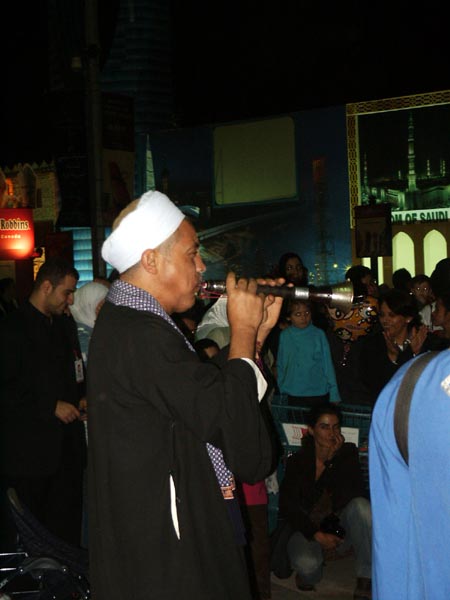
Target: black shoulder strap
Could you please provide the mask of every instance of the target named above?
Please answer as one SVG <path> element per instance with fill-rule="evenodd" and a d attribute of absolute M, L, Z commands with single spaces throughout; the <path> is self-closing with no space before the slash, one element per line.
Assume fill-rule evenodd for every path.
<path fill-rule="evenodd" d="M 415 385 L 421 374 L 427 365 L 439 352 L 433 351 L 424 354 L 414 361 L 404 374 L 402 381 L 397 394 L 394 416 L 394 431 L 397 445 L 401 454 L 407 465 L 409 460 L 408 441 L 409 420 L 410 406 Z"/>

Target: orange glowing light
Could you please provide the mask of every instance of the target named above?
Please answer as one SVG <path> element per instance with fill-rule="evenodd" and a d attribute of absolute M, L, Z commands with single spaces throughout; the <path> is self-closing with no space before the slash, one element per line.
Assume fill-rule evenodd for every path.
<path fill-rule="evenodd" d="M 33 254 L 34 250 L 34 226 L 32 209 L 21 208 L 21 209 L 10 208 L 0 209 L 0 260 L 13 260 L 30 258 Z"/>

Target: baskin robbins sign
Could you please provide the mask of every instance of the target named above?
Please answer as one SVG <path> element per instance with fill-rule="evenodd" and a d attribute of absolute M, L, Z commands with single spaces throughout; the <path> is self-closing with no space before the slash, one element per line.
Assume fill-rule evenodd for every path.
<path fill-rule="evenodd" d="M 0 210 L 0 260 L 8 260 L 27 259 L 32 257 L 34 250 L 34 224 L 33 220 L 32 209 L 22 208 L 6 208 Z"/>

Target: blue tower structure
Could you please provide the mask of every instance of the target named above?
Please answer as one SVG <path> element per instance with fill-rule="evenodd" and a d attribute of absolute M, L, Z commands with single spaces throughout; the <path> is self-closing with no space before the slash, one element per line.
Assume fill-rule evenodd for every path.
<path fill-rule="evenodd" d="M 148 185 L 147 178 L 148 169 L 146 164 L 148 135 L 153 131 L 170 127 L 173 123 L 174 102 L 171 60 L 170 13 L 170 0 L 120 0 L 115 30 L 109 53 L 100 75 L 100 83 L 102 91 L 130 96 L 134 102 L 135 152 L 135 197 L 144 192 Z"/>

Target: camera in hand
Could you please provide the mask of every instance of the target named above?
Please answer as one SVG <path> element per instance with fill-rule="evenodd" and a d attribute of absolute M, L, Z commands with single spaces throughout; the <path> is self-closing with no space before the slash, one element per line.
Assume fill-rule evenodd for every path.
<path fill-rule="evenodd" d="M 322 520 L 320 524 L 320 530 L 324 533 L 332 534 L 344 540 L 346 534 L 345 530 L 341 524 L 337 515 L 333 513 L 331 513 Z"/>

